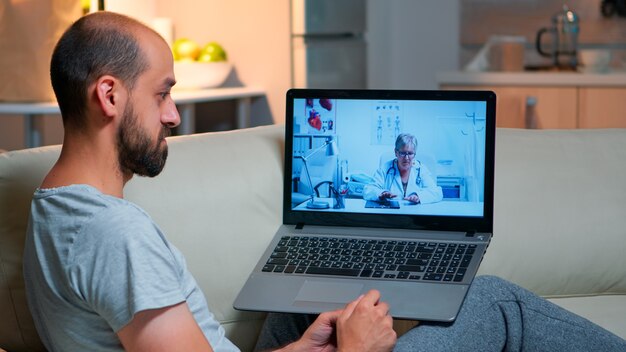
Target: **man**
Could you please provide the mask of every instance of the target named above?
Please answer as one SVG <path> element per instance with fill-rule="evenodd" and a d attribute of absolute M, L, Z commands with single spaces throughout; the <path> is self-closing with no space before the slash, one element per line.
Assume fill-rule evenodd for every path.
<path fill-rule="evenodd" d="M 167 155 L 166 135 L 181 121 L 169 91 L 175 83 L 171 50 L 158 34 L 132 19 L 112 13 L 101 12 L 84 17 L 71 26 L 56 46 L 51 63 L 51 80 L 62 114 L 65 132 L 61 155 L 34 196 L 25 252 L 24 270 L 29 303 L 39 334 L 50 351 L 110 351 L 123 349 L 141 351 L 190 351 L 237 350 L 224 336 L 224 331 L 214 319 L 201 292 L 185 266 L 183 256 L 165 238 L 156 225 L 141 209 L 123 199 L 123 187 L 134 174 L 153 177 L 163 169 Z M 300 341 L 285 348 L 305 350 L 328 345 L 335 325 L 346 326 L 337 337 L 340 344 L 366 347 L 364 337 L 380 335 L 370 345 L 389 348 L 396 341 L 387 305 L 378 301 L 378 293 L 370 292 L 341 311 L 322 314 Z"/>
<path fill-rule="evenodd" d="M 24 271 L 28 302 L 39 334 L 49 351 L 236 351 L 236 347 L 225 338 L 223 329 L 209 311 L 205 300 L 195 281 L 186 268 L 182 254 L 168 242 L 157 226 L 142 209 L 123 199 L 123 188 L 133 175 L 156 176 L 165 165 L 169 129 L 179 124 L 179 117 L 169 93 L 175 82 L 171 52 L 166 43 L 153 31 L 128 17 L 102 12 L 83 17 L 68 29 L 55 48 L 51 63 L 51 79 L 62 114 L 65 132 L 61 155 L 33 197 L 24 256 Z M 464 346 L 478 350 L 508 346 L 541 346 L 552 340 L 557 348 L 578 342 L 583 349 L 600 346 L 606 350 L 624 341 L 502 280 L 484 277 L 474 284 L 456 323 L 448 326 L 428 325 L 413 330 L 397 341 L 398 349 L 413 350 Z M 260 347 L 281 347 L 285 351 L 387 351 L 397 344 L 387 306 L 376 291 L 371 291 L 348 304 L 344 309 L 325 313 L 313 318 L 302 315 L 270 315 L 261 336 Z M 553 334 L 538 323 L 545 323 L 544 313 L 556 317 L 553 328 L 560 334 Z"/>

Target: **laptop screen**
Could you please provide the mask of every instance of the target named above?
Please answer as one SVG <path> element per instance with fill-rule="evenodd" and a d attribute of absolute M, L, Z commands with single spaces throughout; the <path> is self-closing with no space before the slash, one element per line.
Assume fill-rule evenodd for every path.
<path fill-rule="evenodd" d="M 495 124 L 495 96 L 494 92 L 337 90 L 317 90 L 295 89 L 287 93 L 285 180 L 284 218 L 286 223 L 321 225 L 341 225 L 352 226 L 491 231 L 493 212 L 493 179 Z"/>

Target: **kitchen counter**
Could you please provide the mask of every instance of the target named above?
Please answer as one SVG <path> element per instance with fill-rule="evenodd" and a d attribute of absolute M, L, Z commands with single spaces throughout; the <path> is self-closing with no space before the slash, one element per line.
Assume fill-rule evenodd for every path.
<path fill-rule="evenodd" d="M 589 87 L 626 87 L 626 71 L 622 70 L 604 73 L 564 72 L 541 72 L 537 71 L 527 72 L 479 72 L 459 71 L 441 72 L 437 74 L 437 80 L 439 85 L 472 85 L 535 86 L 565 86 L 578 87 L 582 86 Z"/>

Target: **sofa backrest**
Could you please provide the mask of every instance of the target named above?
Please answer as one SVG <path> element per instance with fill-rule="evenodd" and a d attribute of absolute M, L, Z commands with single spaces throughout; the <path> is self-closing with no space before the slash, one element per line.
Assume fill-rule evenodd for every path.
<path fill-rule="evenodd" d="M 479 273 L 498 275 L 517 283 L 541 295 L 550 297 L 609 294 L 626 294 L 626 190 L 626 129 L 533 130 L 515 129 L 498 129 L 496 135 L 496 151 L 494 236 Z"/>

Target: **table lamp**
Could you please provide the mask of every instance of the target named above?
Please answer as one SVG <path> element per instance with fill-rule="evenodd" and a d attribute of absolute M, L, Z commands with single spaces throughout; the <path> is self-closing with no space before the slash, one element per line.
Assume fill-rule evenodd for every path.
<path fill-rule="evenodd" d="M 310 199 L 305 207 L 312 209 L 326 209 L 330 207 L 327 202 L 315 201 L 315 190 L 313 185 L 308 167 L 307 162 L 311 157 L 320 151 L 325 149 L 326 156 L 333 156 L 338 155 L 338 151 L 337 146 L 333 138 L 328 138 L 323 144 L 315 149 L 305 156 L 296 156 L 294 157 L 302 159 L 303 163 L 304 170 L 311 188 L 311 192 Z"/>

